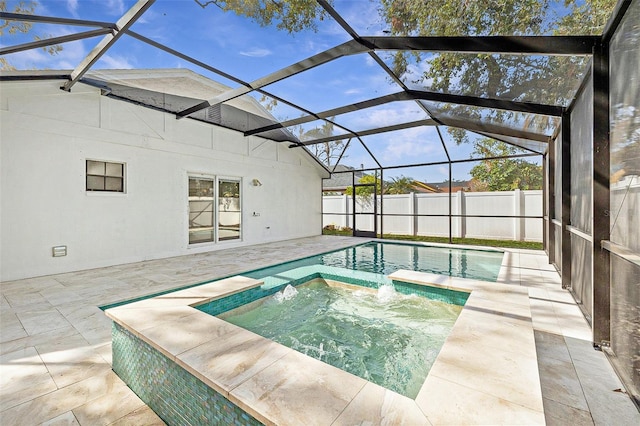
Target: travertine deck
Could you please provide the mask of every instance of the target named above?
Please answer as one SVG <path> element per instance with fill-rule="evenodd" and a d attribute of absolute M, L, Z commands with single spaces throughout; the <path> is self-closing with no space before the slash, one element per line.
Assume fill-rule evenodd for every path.
<path fill-rule="evenodd" d="M 112 267 L 2 283 L 0 300 L 2 312 L 0 343 L 0 423 L 13 425 L 52 424 L 98 425 L 103 424 L 163 424 L 111 371 L 111 322 L 97 306 L 233 274 L 350 245 L 363 240 L 337 237 L 311 238 Z M 529 372 L 537 369 L 546 423 L 554 424 L 640 425 L 640 416 L 626 394 L 614 391 L 622 387 L 603 354 L 592 349 L 589 329 L 569 294 L 561 289 L 557 275 L 542 252 L 508 250 L 499 279 L 505 290 L 522 289 L 527 290 L 537 356 L 537 368 L 528 363 Z M 454 390 L 466 403 L 465 410 L 455 413 L 458 425 L 468 421 L 465 413 L 484 412 L 499 417 L 505 401 L 513 401 L 511 395 L 494 395 L 470 370 L 462 373 L 474 378 L 475 383 L 457 384 L 447 379 L 451 369 L 460 369 L 465 363 L 449 362 L 432 371 L 435 389 L 427 399 L 437 406 L 437 399 L 447 392 L 447 386 L 459 386 Z M 381 400 L 403 412 L 403 400 L 374 385 L 374 390 L 362 388 L 351 406 L 357 407 L 368 402 Z M 490 330 L 468 330 L 472 340 L 485 339 L 483 343 L 492 347 Z M 500 316 L 503 324 L 527 322 L 519 316 L 527 308 Z M 519 363 L 518 348 L 513 344 L 490 352 L 508 355 Z M 490 315 L 485 310 L 495 311 L 494 306 L 480 306 L 472 312 L 476 315 Z M 347 409 L 341 413 L 341 419 L 350 422 L 349 415 L 361 416 Z M 289 366 L 296 365 L 296 359 L 290 359 Z M 537 407 L 525 407 L 538 414 Z M 447 415 L 443 410 L 435 409 L 438 414 Z M 526 333 L 517 339 L 529 339 Z M 494 387 L 509 386 L 503 382 Z M 465 398 L 465 393 L 478 398 Z"/>

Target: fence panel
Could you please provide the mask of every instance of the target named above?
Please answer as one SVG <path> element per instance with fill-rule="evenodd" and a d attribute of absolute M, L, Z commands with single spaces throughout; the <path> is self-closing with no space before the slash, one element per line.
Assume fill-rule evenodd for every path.
<path fill-rule="evenodd" d="M 452 217 L 452 236 L 457 237 L 499 239 L 542 242 L 542 218 L 523 218 L 511 217 L 507 218 L 473 217 L 474 216 L 542 216 L 542 191 L 524 191 L 517 190 L 497 192 L 458 192 L 451 195 L 451 215 L 467 215 L 472 217 Z M 412 215 L 449 215 L 449 193 L 418 194 L 387 195 L 383 196 L 383 229 L 385 234 L 432 236 L 449 236 L 449 216 L 424 217 Z M 323 197 L 323 226 L 332 225 L 342 227 L 351 226 L 351 197 L 344 195 Z"/>
<path fill-rule="evenodd" d="M 523 198 L 523 206 L 521 210 L 521 214 L 527 216 L 538 216 L 543 214 L 543 195 L 541 190 L 538 191 L 522 191 L 521 194 Z M 543 219 L 527 219 L 521 222 L 524 225 L 523 228 L 522 240 L 529 241 L 536 241 L 541 242 L 543 238 Z"/>
<path fill-rule="evenodd" d="M 417 214 L 430 214 L 449 215 L 449 194 L 438 193 L 436 194 L 415 194 L 416 202 Z M 417 218 L 416 235 L 427 236 L 449 236 L 449 218 L 448 217 L 421 217 Z"/>

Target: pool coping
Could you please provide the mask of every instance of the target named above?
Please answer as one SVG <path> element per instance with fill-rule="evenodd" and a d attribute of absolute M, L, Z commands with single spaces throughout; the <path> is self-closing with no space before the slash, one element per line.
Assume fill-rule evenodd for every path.
<path fill-rule="evenodd" d="M 471 293 L 415 400 L 403 396 L 200 311 L 192 307 L 261 285 L 263 281 L 239 275 L 106 310 L 106 315 L 263 423 L 280 425 L 309 423 L 330 425 L 362 423 L 425 424 L 545 424 L 532 322 L 527 289 L 516 286 L 403 270 L 388 275 L 391 280 L 451 289 Z"/>

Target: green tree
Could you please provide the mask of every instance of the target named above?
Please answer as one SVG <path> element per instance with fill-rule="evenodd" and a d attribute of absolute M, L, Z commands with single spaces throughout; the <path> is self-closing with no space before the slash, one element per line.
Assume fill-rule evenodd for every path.
<path fill-rule="evenodd" d="M 346 140 L 331 141 L 323 142 L 311 145 L 307 145 L 307 149 L 322 163 L 330 169 L 332 169 L 345 148 Z M 329 137 L 334 135 L 334 117 L 327 118 L 320 127 L 316 127 L 306 131 L 301 125 L 297 126 L 298 139 L 301 141 L 307 141 Z M 269 113 L 274 114 L 279 101 L 262 94 L 260 102 Z M 288 117 L 280 117 L 279 121 L 286 121 Z M 343 158 L 347 157 L 345 154 Z"/>
<path fill-rule="evenodd" d="M 31 32 L 33 25 L 31 22 L 6 20 L 0 20 L 0 36 L 3 40 L 3 44 L 7 44 L 8 38 L 13 35 L 24 34 Z M 0 12 L 8 12 L 20 14 L 26 14 L 30 15 L 34 14 L 38 4 L 35 0 L 21 1 L 14 6 L 12 10 L 7 10 L 7 2 L 4 0 L 0 0 Z M 0 57 L 0 69 L 5 70 L 13 70 L 16 68 L 4 57 Z M 43 47 L 44 51 L 52 55 L 56 54 L 62 50 L 62 46 L 58 45 Z M 37 34 L 33 36 L 34 40 L 39 40 L 43 37 Z"/>
<path fill-rule="evenodd" d="M 203 8 L 212 5 L 217 7 L 226 12 L 231 11 L 241 16 L 245 16 L 253 20 L 261 26 L 268 26 L 275 22 L 278 29 L 285 30 L 292 33 L 307 29 L 317 30 L 316 21 L 325 19 L 328 15 L 320 5 L 314 0 L 197 0 L 193 0 Z"/>
<path fill-rule="evenodd" d="M 317 159 L 331 169 L 344 149 L 346 142 L 345 140 L 338 140 L 325 142 L 306 146 Z M 334 134 L 334 126 L 332 122 L 335 117 L 332 117 L 324 122 L 322 126 L 313 128 L 305 132 L 300 126 L 299 131 L 299 139 L 302 141 L 306 141 L 333 136 Z"/>
<path fill-rule="evenodd" d="M 568 35 L 601 33 L 615 5 L 617 0 L 565 0 L 564 5 L 568 12 L 565 16 L 558 16 L 558 5 L 548 1 L 533 0 L 473 1 L 435 0 L 427 2 L 419 0 L 383 0 L 381 11 L 393 35 L 446 36 L 466 35 L 479 36 L 510 35 Z M 483 97 L 553 104 L 566 104 L 580 81 L 588 58 L 566 56 L 505 55 L 454 53 L 426 54 L 422 52 L 396 52 L 393 58 L 393 70 L 406 82 L 430 90 L 449 93 L 460 93 Z M 551 123 L 545 116 L 534 120 L 519 113 L 500 110 L 488 110 L 460 105 L 444 104 L 432 109 L 434 113 L 449 114 L 501 123 L 508 120 L 517 123 L 527 130 L 539 131 L 547 128 Z M 457 143 L 468 142 L 465 131 L 458 129 L 449 129 Z"/>
<path fill-rule="evenodd" d="M 373 175 L 365 175 L 359 179 L 358 183 L 363 184 L 375 184 L 375 190 L 377 194 L 380 194 L 382 189 L 382 181 L 378 178 Z M 369 197 L 374 194 L 374 186 L 366 186 L 362 187 L 356 187 L 356 196 Z M 353 188 L 354 187 L 350 186 L 345 189 L 345 194 L 350 196 L 353 195 Z"/>
<path fill-rule="evenodd" d="M 548 0 L 490 0 L 486 1 L 434 0 L 380 0 L 379 15 L 387 25 L 389 34 L 401 36 L 437 36 L 552 35 L 600 34 L 618 0 L 565 0 L 562 5 Z M 483 97 L 553 104 L 566 104 L 582 78 L 587 56 L 492 55 L 488 54 L 404 52 L 393 53 L 393 69 L 407 84 L 435 91 L 466 94 Z M 262 26 L 277 22 L 277 27 L 291 33 L 307 28 L 315 29 L 315 21 L 327 18 L 324 11 L 314 0 L 194 0 L 203 7 L 211 4 L 253 19 Z M 548 118 L 540 117 L 534 120 L 519 113 L 500 110 L 490 110 L 460 105 L 445 104 L 432 108 L 436 112 L 502 123 L 509 120 L 528 130 L 543 130 L 551 124 Z M 457 143 L 469 142 L 463 129 L 449 128 Z"/>
<path fill-rule="evenodd" d="M 415 180 L 411 177 L 400 176 L 398 177 L 392 177 L 390 182 L 387 182 L 384 189 L 386 194 L 405 194 L 410 193 L 414 191 L 414 184 Z"/>
<path fill-rule="evenodd" d="M 473 191 L 508 191 L 517 189 L 526 190 L 542 189 L 542 166 L 520 159 L 502 158 L 504 159 L 491 159 L 483 160 L 471 169 L 470 173 L 472 177 L 471 187 Z M 517 154 L 516 148 L 502 142 L 486 138 L 476 143 L 474 152 L 484 157 L 507 156 Z"/>

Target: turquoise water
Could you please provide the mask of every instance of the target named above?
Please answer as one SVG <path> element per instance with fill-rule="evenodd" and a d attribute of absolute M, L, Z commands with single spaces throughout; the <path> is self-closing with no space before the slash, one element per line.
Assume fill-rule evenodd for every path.
<path fill-rule="evenodd" d="M 500 251 L 452 248 L 385 242 L 371 242 L 297 260 L 285 262 L 277 265 L 241 273 L 240 275 L 267 281 L 278 281 L 280 276 L 294 269 L 307 266 L 322 265 L 385 276 L 401 269 L 406 269 L 443 275 L 496 282 L 504 253 Z M 103 306 L 99 307 L 104 310 L 136 301 L 203 284 L 212 281 L 206 281 L 188 286 L 152 294 Z M 279 281 L 286 282 L 286 278 Z"/>
<path fill-rule="evenodd" d="M 499 251 L 488 251 L 380 242 L 371 242 L 365 244 L 278 265 L 242 274 L 249 277 L 260 279 L 303 266 L 314 265 L 324 265 L 379 274 L 388 275 L 400 269 L 412 270 L 450 276 L 496 282 L 499 273 L 504 253 Z"/>
<path fill-rule="evenodd" d="M 248 307 L 244 306 L 220 315 L 225 320 L 334 366 L 411 398 L 415 398 L 462 308 L 457 305 L 442 302 L 415 295 L 405 295 L 395 292 L 392 286 L 387 285 L 375 290 L 370 289 L 356 290 L 329 286 L 321 280 L 316 280 L 309 284 L 287 288 Z"/>

